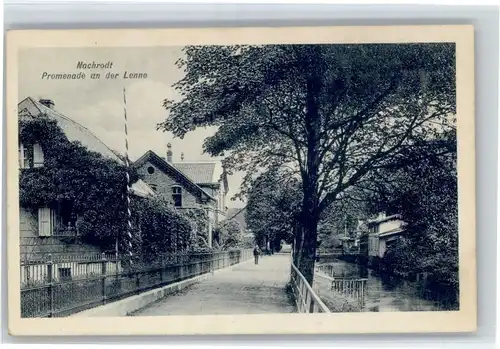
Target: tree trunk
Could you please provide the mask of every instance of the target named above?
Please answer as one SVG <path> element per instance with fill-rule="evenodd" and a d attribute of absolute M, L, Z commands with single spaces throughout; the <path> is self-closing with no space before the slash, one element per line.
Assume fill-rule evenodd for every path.
<path fill-rule="evenodd" d="M 299 269 L 309 284 L 312 285 L 313 280 L 314 276 L 314 272 L 317 242 L 317 234 L 318 220 L 316 214 L 307 210 L 304 214 L 304 219 L 302 222 L 302 226 L 301 228 L 303 237 L 302 246 L 300 253 L 300 265 Z"/>
<path fill-rule="evenodd" d="M 298 263 L 297 267 L 301 272 L 309 284 L 312 285 L 314 274 L 314 269 L 316 249 L 317 233 L 319 218 L 319 197 L 318 188 L 320 159 L 319 154 L 321 123 L 318 98 L 322 88 L 322 81 L 320 77 L 320 65 L 314 63 L 321 61 L 321 53 L 318 47 L 309 51 L 309 58 L 311 61 L 304 69 L 310 69 L 310 75 L 307 81 L 305 127 L 307 134 L 306 140 L 307 144 L 306 161 L 306 170 L 302 175 L 303 200 L 299 225 L 301 240 L 301 245 L 299 250 Z"/>
<path fill-rule="evenodd" d="M 300 270 L 301 256 L 301 252 L 303 244 L 303 232 L 304 234 L 302 227 L 299 223 L 296 224 L 295 233 L 295 237 L 293 247 L 293 260 L 296 267 Z"/>

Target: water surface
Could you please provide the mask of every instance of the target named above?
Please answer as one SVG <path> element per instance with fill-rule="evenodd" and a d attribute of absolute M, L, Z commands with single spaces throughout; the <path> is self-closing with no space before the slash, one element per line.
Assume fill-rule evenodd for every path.
<path fill-rule="evenodd" d="M 414 311 L 440 311 L 447 310 L 444 306 L 435 301 L 424 299 L 422 292 L 417 283 L 399 279 L 377 275 L 374 271 L 358 265 L 339 260 L 321 264 L 332 265 L 334 276 L 341 277 L 348 277 L 365 278 L 367 279 L 364 311 L 375 312 L 391 312 Z"/>

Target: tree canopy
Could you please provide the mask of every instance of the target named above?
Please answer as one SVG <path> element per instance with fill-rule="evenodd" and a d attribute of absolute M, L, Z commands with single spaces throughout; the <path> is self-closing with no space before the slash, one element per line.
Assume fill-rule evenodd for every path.
<path fill-rule="evenodd" d="M 164 100 L 170 116 L 157 127 L 181 137 L 198 127 L 217 126 L 217 132 L 205 140 L 204 150 L 214 156 L 225 156 L 225 166 L 230 171 L 242 171 L 246 173 L 240 194 L 245 194 L 257 174 L 269 169 L 288 166 L 299 176 L 303 193 L 301 214 L 298 220 L 301 229 L 296 234 L 294 261 L 307 279 L 312 281 L 318 222 L 321 214 L 347 189 L 356 184 L 374 169 L 389 166 L 422 139 L 431 138 L 453 123 L 455 111 L 455 49 L 453 44 L 441 43 L 420 44 L 288 45 L 234 46 L 187 46 L 178 64 L 186 73 L 174 86 L 182 97 L 176 101 Z"/>
<path fill-rule="evenodd" d="M 367 192 L 372 212 L 381 211 L 391 211 L 400 213 L 406 224 L 405 229 L 406 233 L 397 245 L 389 250 L 383 262 L 394 273 L 404 275 L 419 273 L 426 273 L 431 281 L 442 286 L 457 290 L 458 286 L 458 200 L 456 158 L 456 151 L 441 154 L 425 152 L 419 149 L 414 151 L 414 155 L 423 158 L 418 162 L 404 165 L 394 169 L 385 169 L 381 175 L 386 180 L 372 182 L 376 190 Z M 450 148 L 455 149 L 456 145 L 456 138 L 454 132 L 446 139 Z"/>
<path fill-rule="evenodd" d="M 298 179 L 290 175 L 290 171 L 284 170 L 272 170 L 262 174 L 254 180 L 248 195 L 248 199 L 246 213 L 246 219 L 248 227 L 253 233 L 258 243 L 262 246 L 268 238 L 272 248 L 278 250 L 282 239 L 290 243 L 293 241 L 293 233 L 296 228 L 295 223 L 296 214 L 300 211 L 301 193 Z"/>

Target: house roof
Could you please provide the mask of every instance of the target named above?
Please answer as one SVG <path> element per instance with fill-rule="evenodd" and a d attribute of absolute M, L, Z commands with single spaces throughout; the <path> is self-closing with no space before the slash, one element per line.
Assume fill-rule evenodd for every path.
<path fill-rule="evenodd" d="M 157 166 L 161 170 L 165 173 L 173 177 L 178 181 L 184 184 L 187 189 L 191 189 L 191 191 L 195 191 L 211 200 L 215 201 L 215 198 L 214 198 L 204 190 L 182 171 L 166 161 L 155 153 L 153 151 L 149 150 L 136 161 L 134 162 L 133 166 L 138 167 L 142 166 L 147 162 L 151 162 Z"/>
<path fill-rule="evenodd" d="M 217 177 L 216 164 L 215 162 L 202 162 L 192 163 L 183 162 L 179 163 L 172 163 L 173 166 L 182 172 L 190 178 L 194 182 L 198 184 L 209 184 L 218 182 L 219 178 L 221 173 L 218 174 L 218 179 Z"/>
<path fill-rule="evenodd" d="M 51 119 L 57 121 L 58 125 L 65 134 L 69 141 L 78 141 L 89 150 L 100 154 L 106 157 L 122 163 L 122 160 L 106 145 L 88 129 L 77 122 L 42 104 L 31 97 L 28 97 L 19 103 L 18 106 L 19 113 L 27 111 L 31 117 L 36 117 L 44 114 Z"/>
<path fill-rule="evenodd" d="M 386 216 L 370 220 L 367 221 L 367 224 L 376 224 L 381 223 L 387 221 L 401 219 L 401 215 L 397 214 L 393 214 L 395 215 Z"/>

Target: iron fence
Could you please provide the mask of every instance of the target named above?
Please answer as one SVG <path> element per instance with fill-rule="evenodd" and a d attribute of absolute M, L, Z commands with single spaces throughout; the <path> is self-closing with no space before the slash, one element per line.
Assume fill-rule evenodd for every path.
<path fill-rule="evenodd" d="M 131 268 L 118 256 L 103 254 L 99 256 L 95 255 L 53 258 L 49 255 L 46 260 L 21 260 L 21 316 L 25 318 L 42 317 L 58 317 L 67 316 L 77 312 L 124 298 L 145 291 L 187 279 L 233 265 L 253 258 L 251 249 L 208 253 L 189 253 L 164 255 L 153 261 L 134 264 Z"/>

